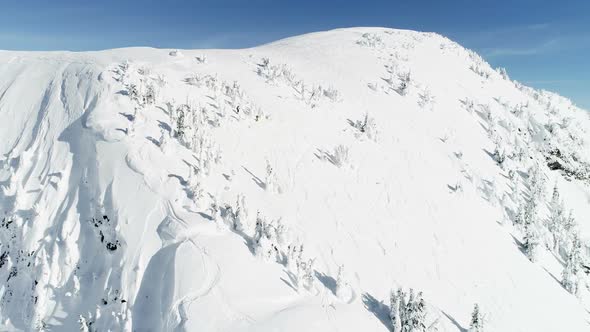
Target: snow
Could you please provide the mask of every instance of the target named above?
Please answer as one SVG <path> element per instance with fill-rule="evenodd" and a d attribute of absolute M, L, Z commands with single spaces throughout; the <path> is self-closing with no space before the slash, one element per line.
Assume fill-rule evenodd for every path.
<path fill-rule="evenodd" d="M 547 151 L 547 124 L 566 116 L 585 148 L 579 148 L 580 160 L 589 160 L 589 114 L 557 95 L 525 88 L 505 78 L 470 51 L 437 34 L 379 28 L 350 28 L 304 35 L 247 50 L 169 50 L 134 48 L 82 53 L 0 51 L 0 113 L 5 121 L 0 130 L 0 207 L 5 218 L 14 222 L 0 230 L 0 249 L 10 253 L 0 272 L 0 324 L 3 330 L 79 330 L 81 317 L 95 331 L 388 331 L 389 291 L 402 287 L 424 292 L 430 322 L 437 321 L 438 331 L 466 331 L 476 302 L 483 313 L 486 331 L 588 331 L 590 327 L 590 293 L 586 288 L 578 299 L 560 286 L 562 259 L 543 248 L 536 263 L 531 263 L 518 247 L 523 235 L 510 221 L 510 211 L 516 211 L 509 174 L 490 157 L 494 148 L 483 104 L 498 123 L 497 133 L 507 144 L 518 128 L 532 128 L 531 159 L 508 165 L 523 174 L 536 161 L 546 164 L 542 153 Z M 257 212 L 267 220 L 279 220 L 285 226 L 284 243 L 304 245 L 304 260 L 314 258 L 314 287 L 310 291 L 299 287 L 289 266 L 256 256 L 252 241 Z M 548 198 L 556 180 L 567 208 L 573 210 L 586 244 L 590 239 L 590 186 L 586 182 L 543 167 Z M 233 231 L 214 206 L 235 206 L 238 195 L 244 195 L 248 217 L 243 231 Z M 188 104 L 186 143 L 174 137 L 177 123 L 170 118 L 181 104 Z M 337 296 L 336 281 L 341 264 L 350 290 L 345 297 Z M 395 92 L 398 73 L 412 75 L 406 96 Z M 515 117 L 507 109 L 528 103 L 525 117 Z M 149 84 L 155 88 L 154 103 L 141 100 Z M 369 132 L 358 130 L 366 115 L 374 125 Z M 204 192 L 192 200 L 190 186 L 196 183 Z M 474 100 L 475 109 L 470 111 L 463 103 Z M 138 99 L 129 91 L 132 84 L 138 88 Z M 268 69 L 259 69 L 268 57 Z M 9 278 L 13 266 L 19 273 Z"/>

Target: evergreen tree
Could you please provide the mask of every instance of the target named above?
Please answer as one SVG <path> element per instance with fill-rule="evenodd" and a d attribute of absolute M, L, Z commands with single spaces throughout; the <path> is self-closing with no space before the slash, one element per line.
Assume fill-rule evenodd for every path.
<path fill-rule="evenodd" d="M 525 223 L 524 228 L 524 235 L 523 239 L 525 244 L 523 244 L 525 252 L 527 256 L 531 262 L 536 262 L 536 254 L 539 242 L 539 236 L 538 231 L 534 223 Z"/>
<path fill-rule="evenodd" d="M 175 136 L 182 142 L 185 136 L 185 117 L 184 112 L 181 107 L 178 110 L 178 116 L 176 120 L 176 125 Z"/>
<path fill-rule="evenodd" d="M 547 228 L 551 234 L 553 242 L 552 244 L 552 248 L 555 253 L 558 253 L 560 244 L 562 244 L 564 235 L 564 230 L 566 219 L 564 210 L 565 210 L 563 203 L 560 199 L 559 191 L 556 184 L 553 190 L 552 198 L 550 204 L 549 203 L 550 213 Z"/>
<path fill-rule="evenodd" d="M 582 262 L 582 258 L 581 245 L 578 234 L 574 233 L 572 242 L 570 250 L 567 257 L 566 262 L 564 269 L 562 273 L 562 284 L 571 294 L 577 295 L 579 288 L 579 277 L 580 269 Z"/>
<path fill-rule="evenodd" d="M 400 314 L 400 295 L 404 296 L 399 288 L 397 294 L 392 290 L 390 296 L 390 316 L 391 324 L 393 328 L 393 332 L 402 332 L 402 322 Z"/>
<path fill-rule="evenodd" d="M 479 304 L 475 304 L 474 307 L 471 317 L 469 332 L 482 332 L 484 331 L 483 326 L 483 318 L 479 308 Z"/>
<path fill-rule="evenodd" d="M 336 295 L 337 297 L 342 299 L 346 296 L 345 291 L 346 293 L 346 282 L 344 279 L 343 265 L 339 265 L 338 272 L 336 282 Z"/>

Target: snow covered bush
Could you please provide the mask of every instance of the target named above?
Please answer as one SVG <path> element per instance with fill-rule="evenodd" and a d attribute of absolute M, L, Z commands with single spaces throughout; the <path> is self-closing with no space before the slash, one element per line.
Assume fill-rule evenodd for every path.
<path fill-rule="evenodd" d="M 335 89 L 332 87 L 330 87 L 326 89 L 323 89 L 323 95 L 330 100 L 330 101 L 335 102 L 339 101 L 340 97 L 340 93 Z"/>
<path fill-rule="evenodd" d="M 435 97 L 432 94 L 429 89 L 425 88 L 419 93 L 418 98 L 419 96 L 418 104 L 421 108 L 425 109 L 427 108 L 431 110 L 433 105 L 435 101 Z"/>
<path fill-rule="evenodd" d="M 358 130 L 358 135 L 365 135 L 371 140 L 376 141 L 378 132 L 377 133 L 376 123 L 375 119 L 369 116 L 366 112 L 364 118 L 353 123 L 349 122 L 354 128 Z"/>
<path fill-rule="evenodd" d="M 339 167 L 343 167 L 345 165 L 349 162 L 349 148 L 343 145 L 339 145 L 335 147 L 332 157 L 332 161 L 335 165 Z"/>
<path fill-rule="evenodd" d="M 295 76 L 290 69 L 284 64 L 275 65 L 271 65 L 269 58 L 262 58 L 261 62 L 257 66 L 257 74 L 262 77 L 266 79 L 267 82 L 275 84 L 281 80 L 286 82 L 290 84 L 295 84 L 296 80 Z"/>
<path fill-rule="evenodd" d="M 380 36 L 377 35 L 373 33 L 363 33 L 360 39 L 355 42 L 359 45 L 373 48 L 377 47 L 381 47 L 383 46 L 383 42 Z"/>
<path fill-rule="evenodd" d="M 461 100 L 460 101 L 464 109 L 471 114 L 474 112 L 475 108 L 475 102 L 471 99 L 466 97 L 465 99 Z"/>
<path fill-rule="evenodd" d="M 195 59 L 198 64 L 202 64 L 206 63 L 207 59 L 205 55 L 201 55 L 199 56 L 195 56 Z"/>

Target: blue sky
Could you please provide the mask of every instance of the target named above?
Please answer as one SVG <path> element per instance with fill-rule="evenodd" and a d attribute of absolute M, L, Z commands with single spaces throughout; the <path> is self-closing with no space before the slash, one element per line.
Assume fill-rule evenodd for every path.
<path fill-rule="evenodd" d="M 33 50 L 92 50 L 132 46 L 148 46 L 168 48 L 232 48 L 253 46 L 285 37 L 304 33 L 342 27 L 361 26 L 378 26 L 438 32 L 478 52 L 494 66 L 506 67 L 512 77 L 529 85 L 554 91 L 571 98 L 576 104 L 590 110 L 590 0 L 413 0 L 363 1 L 303 0 L 293 1 L 271 0 L 167 0 L 120 1 L 26 0 L 4 0 L 0 10 L 0 49 Z"/>

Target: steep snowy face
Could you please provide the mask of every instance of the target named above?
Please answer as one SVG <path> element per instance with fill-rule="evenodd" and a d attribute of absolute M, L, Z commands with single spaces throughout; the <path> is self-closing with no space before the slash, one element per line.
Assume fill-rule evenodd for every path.
<path fill-rule="evenodd" d="M 472 52 L 436 34 L 376 28 L 354 28 L 304 35 L 248 50 L 164 50 L 137 48 L 85 53 L 44 53 L 0 52 L 0 213 L 0 330 L 103 331 L 385 331 L 415 325 L 415 331 L 463 331 L 483 325 L 483 331 L 589 331 L 589 322 L 590 156 L 589 115 L 558 95 L 522 86 Z"/>

